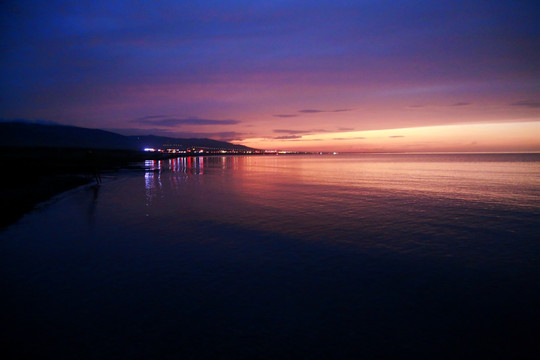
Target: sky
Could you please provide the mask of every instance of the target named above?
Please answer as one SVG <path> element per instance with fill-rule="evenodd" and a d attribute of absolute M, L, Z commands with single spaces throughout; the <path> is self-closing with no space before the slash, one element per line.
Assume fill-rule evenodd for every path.
<path fill-rule="evenodd" d="M 236 1 L 53 1 L 3 0 L 0 6 L 0 119 L 48 122 L 109 130 L 128 135 L 151 134 L 176 137 L 206 137 L 266 149 L 313 151 L 540 151 L 540 1 L 384 1 L 317 1 Z"/>

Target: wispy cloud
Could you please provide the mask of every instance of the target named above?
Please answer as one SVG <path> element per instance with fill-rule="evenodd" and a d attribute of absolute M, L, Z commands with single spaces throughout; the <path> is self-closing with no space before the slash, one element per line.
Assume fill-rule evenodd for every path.
<path fill-rule="evenodd" d="M 316 113 L 341 112 L 345 112 L 353 110 L 351 109 L 342 109 L 328 110 L 310 109 L 305 109 L 301 110 L 298 110 L 298 112 L 303 113 Z"/>
<path fill-rule="evenodd" d="M 302 130 L 298 130 L 280 129 L 274 129 L 273 132 L 278 133 L 295 134 L 305 134 L 309 132 L 310 131 Z"/>
<path fill-rule="evenodd" d="M 180 132 L 176 133 L 178 137 L 187 138 L 206 138 L 224 141 L 239 141 L 244 140 L 248 136 L 252 134 L 250 134 L 232 131 L 226 131 L 224 132 Z"/>
<path fill-rule="evenodd" d="M 178 134 L 167 129 L 159 128 L 147 128 L 143 129 L 139 128 L 104 128 L 103 130 L 114 132 L 122 135 L 131 136 L 139 136 L 152 135 L 169 137 L 173 137 Z"/>
<path fill-rule="evenodd" d="M 454 107 L 467 106 L 472 104 L 469 102 L 459 102 L 449 105 L 452 107 Z"/>
<path fill-rule="evenodd" d="M 281 140 L 286 140 L 299 139 L 303 137 L 300 135 L 286 135 L 284 136 L 274 137 L 274 139 Z"/>
<path fill-rule="evenodd" d="M 352 137 L 348 138 L 333 138 L 333 140 L 358 140 L 367 139 L 364 137 Z"/>
<path fill-rule="evenodd" d="M 26 119 L 20 118 L 10 119 L 0 118 L 0 122 L 15 122 L 32 124 L 51 125 L 61 125 L 60 123 L 52 121 L 39 119 Z"/>
<path fill-rule="evenodd" d="M 389 136 L 389 138 L 403 138 L 406 136 L 399 135 L 395 135 L 393 136 Z"/>
<path fill-rule="evenodd" d="M 289 134 L 296 135 L 300 134 L 305 135 L 309 135 L 315 133 L 326 133 L 331 131 L 324 129 L 310 129 L 302 130 L 282 129 L 274 129 L 273 132 L 278 133 Z"/>
<path fill-rule="evenodd" d="M 282 118 L 288 118 L 300 116 L 296 114 L 277 114 L 272 116 Z"/>
<path fill-rule="evenodd" d="M 533 100 L 527 99 L 529 100 L 521 100 L 510 104 L 510 105 L 515 106 L 520 106 L 532 108 L 540 108 L 540 101 Z"/>
<path fill-rule="evenodd" d="M 149 115 L 151 116 L 146 116 L 139 119 L 147 120 L 160 119 L 169 117 L 171 116 L 165 115 Z"/>
<path fill-rule="evenodd" d="M 233 131 L 228 131 L 230 132 L 226 132 L 206 133 L 205 135 L 210 138 L 213 138 L 225 141 L 239 141 L 244 140 L 247 134 Z"/>
<path fill-rule="evenodd" d="M 253 134 L 251 134 L 232 131 L 222 132 L 200 132 L 180 131 L 176 131 L 168 129 L 158 128 L 149 128 L 145 129 L 135 128 L 107 128 L 106 130 L 118 133 L 123 135 L 134 136 L 154 135 L 175 138 L 206 138 L 225 141 L 239 141 L 243 140 L 248 136 Z"/>
<path fill-rule="evenodd" d="M 235 125 L 241 122 L 240 121 L 231 119 L 222 120 L 206 119 L 202 119 L 197 117 L 183 118 L 172 117 L 161 115 L 153 115 L 151 116 L 147 116 L 133 120 L 131 122 L 142 124 L 150 125 L 155 126 L 172 127 L 186 125 L 199 125 L 203 126 L 210 125 Z"/>

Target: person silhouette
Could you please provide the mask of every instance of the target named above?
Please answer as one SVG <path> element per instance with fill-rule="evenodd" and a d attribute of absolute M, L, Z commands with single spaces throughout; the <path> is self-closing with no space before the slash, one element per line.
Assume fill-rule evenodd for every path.
<path fill-rule="evenodd" d="M 100 173 L 97 159 L 93 151 L 89 150 L 87 153 L 87 163 L 89 171 L 92 175 L 96 181 L 96 184 L 100 184 L 102 181 Z"/>

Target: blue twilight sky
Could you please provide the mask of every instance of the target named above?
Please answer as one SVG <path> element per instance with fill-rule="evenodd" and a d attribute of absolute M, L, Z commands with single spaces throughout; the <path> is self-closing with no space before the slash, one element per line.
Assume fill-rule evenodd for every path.
<path fill-rule="evenodd" d="M 8 1 L 1 4 L 0 118 L 36 120 L 107 129 L 126 134 L 153 134 L 190 137 L 210 137 L 265 147 L 363 149 L 361 131 L 476 124 L 514 124 L 530 134 L 530 123 L 540 123 L 540 1 L 137 1 Z M 400 134 L 388 138 L 399 140 Z"/>

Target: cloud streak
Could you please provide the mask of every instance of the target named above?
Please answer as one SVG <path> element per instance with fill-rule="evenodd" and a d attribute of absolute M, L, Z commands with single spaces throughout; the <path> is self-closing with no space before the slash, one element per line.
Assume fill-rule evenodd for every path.
<path fill-rule="evenodd" d="M 354 137 L 346 138 L 340 137 L 342 138 L 333 138 L 333 140 L 340 140 L 338 141 L 347 140 L 362 140 L 367 138 L 363 137 Z"/>
<path fill-rule="evenodd" d="M 342 109 L 328 110 L 310 109 L 304 109 L 302 110 L 298 110 L 298 112 L 306 114 L 321 113 L 334 113 L 351 111 L 353 109 Z"/>
<path fill-rule="evenodd" d="M 16 122 L 33 124 L 50 125 L 62 125 L 59 123 L 54 121 L 38 119 L 22 119 L 24 118 L 8 119 L 0 118 L 0 122 Z"/>
<path fill-rule="evenodd" d="M 148 128 L 144 129 L 138 128 L 107 128 L 106 130 L 127 136 L 152 135 L 176 138 L 207 138 L 225 141 L 239 141 L 243 140 L 248 136 L 254 134 L 233 131 L 215 132 L 203 132 L 181 131 L 176 131 L 171 129 L 157 128 Z"/>
<path fill-rule="evenodd" d="M 521 100 L 510 104 L 510 105 L 515 106 L 519 106 L 531 108 L 540 108 L 540 101 L 533 100 L 527 99 L 529 100 Z"/>
<path fill-rule="evenodd" d="M 278 133 L 295 134 L 305 134 L 309 133 L 309 131 L 303 130 L 298 130 L 280 129 L 274 129 L 273 132 Z"/>
<path fill-rule="evenodd" d="M 206 126 L 211 125 L 235 125 L 240 123 L 240 121 L 231 119 L 223 120 L 203 119 L 195 117 L 185 118 L 168 117 L 161 115 L 152 115 L 132 120 L 132 122 L 142 124 L 154 126 L 173 127 L 188 125 Z"/>
<path fill-rule="evenodd" d="M 272 139 L 280 140 L 284 140 L 301 139 L 302 137 L 302 135 L 287 135 L 283 136 L 275 137 Z"/>
<path fill-rule="evenodd" d="M 274 129 L 273 132 L 275 133 L 279 133 L 295 135 L 300 135 L 298 134 L 306 135 L 310 135 L 314 133 L 326 133 L 331 131 L 324 129 L 314 129 L 302 130 L 282 129 Z"/>

